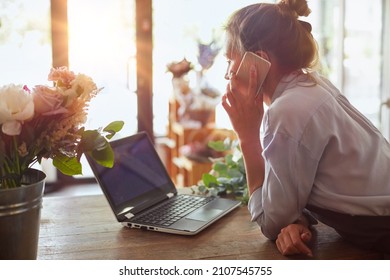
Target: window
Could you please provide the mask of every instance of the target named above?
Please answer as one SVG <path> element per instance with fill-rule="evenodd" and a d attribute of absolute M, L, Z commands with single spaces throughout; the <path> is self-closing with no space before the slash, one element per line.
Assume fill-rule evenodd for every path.
<path fill-rule="evenodd" d="M 347 0 L 345 3 L 345 18 L 344 22 L 345 30 L 344 44 L 343 83 L 343 92 L 360 111 L 364 114 L 377 126 L 379 126 L 379 119 L 381 76 L 381 63 L 382 55 L 381 51 L 382 35 L 382 0 L 376 0 L 367 1 L 357 0 Z"/>
<path fill-rule="evenodd" d="M 30 87 L 47 82 L 46 78 L 49 73 L 52 63 L 50 19 L 50 0 L 33 1 L 13 0 L 3 0 L 0 4 L 0 83 L 2 85 L 11 83 L 20 84 L 24 84 Z"/>
<path fill-rule="evenodd" d="M 102 91 L 93 99 L 89 111 L 87 126 L 92 128 L 101 127 L 114 120 L 122 120 L 126 123 L 120 135 L 129 135 L 137 131 L 137 106 L 135 72 L 135 12 L 134 1 L 128 0 L 113 0 L 109 1 L 101 0 L 68 0 L 69 59 L 69 67 L 72 71 L 85 73 L 93 78 L 98 87 L 103 87 Z"/>
<path fill-rule="evenodd" d="M 101 92 L 92 100 L 89 109 L 88 119 L 86 125 L 89 128 L 103 127 L 113 121 L 120 120 L 125 121 L 125 127 L 118 133 L 117 138 L 135 133 L 137 129 L 137 98 L 136 94 L 135 27 L 135 6 L 133 0 L 85 0 L 81 1 L 75 0 L 68 0 L 69 59 L 69 68 L 75 72 L 82 72 L 92 77 L 98 87 L 102 88 Z M 83 159 L 83 177 L 93 176 L 87 161 Z"/>

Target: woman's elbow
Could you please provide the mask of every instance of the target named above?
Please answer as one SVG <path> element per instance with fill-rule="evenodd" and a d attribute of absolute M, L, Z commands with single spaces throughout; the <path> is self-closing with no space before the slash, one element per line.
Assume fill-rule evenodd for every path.
<path fill-rule="evenodd" d="M 261 226 L 261 231 L 264 236 L 269 239 L 273 241 L 275 241 L 277 238 L 280 231 L 274 229 L 270 229 L 265 226 Z"/>

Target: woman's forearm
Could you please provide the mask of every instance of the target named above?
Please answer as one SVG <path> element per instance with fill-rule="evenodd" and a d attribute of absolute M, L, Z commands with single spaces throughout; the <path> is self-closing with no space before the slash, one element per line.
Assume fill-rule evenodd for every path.
<path fill-rule="evenodd" d="M 265 174 L 265 165 L 264 160 L 262 156 L 262 152 L 263 150 L 259 138 L 253 139 L 240 140 L 240 145 L 243 156 L 246 172 L 248 189 L 250 195 L 257 189 L 263 185 Z"/>

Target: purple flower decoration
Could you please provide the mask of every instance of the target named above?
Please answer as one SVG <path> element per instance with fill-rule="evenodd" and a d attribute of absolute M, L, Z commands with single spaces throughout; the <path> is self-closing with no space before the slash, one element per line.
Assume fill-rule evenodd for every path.
<path fill-rule="evenodd" d="M 198 61 L 202 68 L 202 70 L 206 70 L 210 68 L 213 65 L 215 58 L 218 54 L 221 48 L 217 45 L 215 41 L 213 40 L 212 42 L 208 44 L 204 44 L 200 42 L 198 42 L 198 50 L 199 52 L 198 57 Z"/>

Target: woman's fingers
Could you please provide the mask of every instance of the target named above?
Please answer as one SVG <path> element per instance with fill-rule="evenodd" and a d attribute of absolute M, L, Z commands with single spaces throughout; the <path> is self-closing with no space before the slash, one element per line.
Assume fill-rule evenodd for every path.
<path fill-rule="evenodd" d="M 276 241 L 277 248 L 283 255 L 304 254 L 308 256 L 313 257 L 312 252 L 306 244 L 311 238 L 311 232 L 305 227 L 301 225 L 295 224 L 290 224 L 290 225 L 282 229 Z"/>

